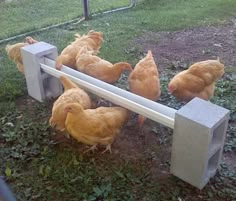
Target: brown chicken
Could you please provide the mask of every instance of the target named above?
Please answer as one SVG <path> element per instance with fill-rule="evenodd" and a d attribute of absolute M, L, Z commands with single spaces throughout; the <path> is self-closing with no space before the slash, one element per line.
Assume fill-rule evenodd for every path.
<path fill-rule="evenodd" d="M 37 41 L 31 37 L 26 37 L 24 44 L 23 42 L 21 43 L 17 43 L 13 45 L 7 45 L 6 48 L 5 48 L 8 55 L 11 60 L 13 60 L 13 62 L 17 65 L 17 69 L 22 73 L 24 74 L 24 68 L 20 49 L 25 46 L 31 44 L 38 42 L 39 41 Z"/>
<path fill-rule="evenodd" d="M 25 46 L 29 44 L 27 43 L 16 43 L 18 44 L 11 45 L 7 45 L 6 48 L 5 48 L 8 55 L 11 60 L 16 64 L 17 68 L 20 72 L 24 74 L 24 68 L 21 55 L 20 49 Z"/>
<path fill-rule="evenodd" d="M 201 99 L 208 100 L 214 93 L 215 81 L 221 77 L 224 73 L 224 65 L 218 60 L 207 60 L 205 61 L 199 62 L 192 65 L 186 70 L 183 71 L 174 76 L 171 80 L 168 85 L 168 89 L 170 93 L 178 99 L 178 100 L 187 102 L 196 97 L 203 98 Z"/>
<path fill-rule="evenodd" d="M 129 88 L 131 92 L 151 100 L 155 101 L 159 99 L 161 92 L 160 88 L 159 75 L 158 71 L 157 66 L 152 55 L 152 52 L 149 50 L 146 56 L 137 63 L 134 69 L 130 74 L 128 78 Z M 138 123 L 140 127 L 142 126 L 145 120 L 144 116 L 139 115 L 138 118 Z"/>
<path fill-rule="evenodd" d="M 76 64 L 76 57 L 82 47 L 86 46 L 88 50 L 92 51 L 95 54 L 99 51 L 101 42 L 103 41 L 102 33 L 100 32 L 95 32 L 94 30 L 90 30 L 86 35 L 81 36 L 78 34 L 75 35 L 75 41 L 62 50 L 61 54 L 56 58 L 56 69 L 60 70 L 62 65 L 62 64 L 72 68 L 75 68 Z"/>
<path fill-rule="evenodd" d="M 50 117 L 49 124 L 53 127 L 54 127 L 58 130 L 62 131 L 66 129 L 65 128 L 66 112 L 64 110 L 64 106 L 69 103 L 79 103 L 85 109 L 91 108 L 91 102 L 90 98 L 86 92 L 78 87 L 77 85 L 72 82 L 67 78 L 64 76 L 60 76 L 60 80 L 64 88 L 64 93 L 55 101 L 53 105 L 51 119 Z"/>
<path fill-rule="evenodd" d="M 120 131 L 122 127 L 128 119 L 128 110 L 121 107 L 101 107 L 94 109 L 90 109 L 84 110 L 80 104 L 76 103 L 73 103 L 65 105 L 64 109 L 67 113 L 66 122 L 66 128 L 70 135 L 78 141 L 88 145 L 92 145 L 92 147 L 86 151 L 95 151 L 97 144 L 106 145 L 106 149 L 102 152 L 110 151 L 111 154 L 111 145 L 113 142 L 115 137 Z"/>
<path fill-rule="evenodd" d="M 86 47 L 83 47 L 80 52 L 79 55 L 76 60 L 76 66 L 77 70 L 88 75 L 108 83 L 113 83 L 117 81 L 120 77 L 121 73 L 124 71 L 132 71 L 132 68 L 130 64 L 125 62 L 120 62 L 113 64 L 97 56 L 93 55 L 92 56 L 92 52 L 87 50 Z"/>
<path fill-rule="evenodd" d="M 39 42 L 33 38 L 29 36 L 28 35 L 25 39 L 25 42 L 29 44 L 33 44 Z"/>

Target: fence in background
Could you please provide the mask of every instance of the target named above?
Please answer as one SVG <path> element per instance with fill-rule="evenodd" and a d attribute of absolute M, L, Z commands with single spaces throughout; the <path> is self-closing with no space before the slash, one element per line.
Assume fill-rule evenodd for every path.
<path fill-rule="evenodd" d="M 90 15 L 89 8 L 89 0 L 81 0 L 81 2 L 83 9 L 83 16 L 75 19 L 70 20 L 66 22 L 61 23 L 52 25 L 39 29 L 21 34 L 4 39 L 0 40 L 0 44 L 3 43 L 13 40 L 18 38 L 23 37 L 44 31 L 54 28 L 55 28 L 69 24 L 74 23 L 78 24 L 79 23 L 85 20 L 88 20 Z M 91 16 L 97 16 L 102 14 L 106 14 L 110 13 L 124 10 L 129 9 L 135 6 L 136 6 L 136 0 L 130 0 L 129 5 L 128 5 L 124 7 L 120 7 L 115 9 L 99 12 L 95 13 L 91 13 Z"/>

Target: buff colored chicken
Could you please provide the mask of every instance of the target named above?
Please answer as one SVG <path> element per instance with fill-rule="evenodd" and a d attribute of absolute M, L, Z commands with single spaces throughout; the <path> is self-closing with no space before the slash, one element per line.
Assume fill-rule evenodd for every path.
<path fill-rule="evenodd" d="M 22 73 L 24 74 L 24 68 L 22 60 L 21 53 L 20 49 L 25 46 L 28 45 L 38 42 L 39 41 L 37 41 L 31 37 L 26 37 L 25 42 L 19 43 L 17 43 L 13 45 L 7 45 L 6 48 L 5 48 L 8 55 L 11 60 L 13 60 L 13 62 L 17 65 L 17 69 Z"/>
<path fill-rule="evenodd" d="M 197 97 L 201 98 L 205 100 L 209 100 L 210 97 L 213 96 L 214 92 L 215 83 L 224 73 L 224 65 L 218 60 L 208 60 L 204 61 L 198 62 L 190 66 L 188 69 L 181 72 L 174 76 L 168 85 L 169 92 L 179 100 L 185 102 L 189 101 L 195 97 Z"/>
<path fill-rule="evenodd" d="M 69 103 L 79 103 L 85 109 L 91 108 L 91 102 L 90 98 L 86 92 L 78 87 L 77 85 L 72 82 L 67 78 L 64 76 L 60 76 L 60 80 L 64 88 L 64 93 L 55 101 L 53 105 L 51 119 L 50 117 L 49 124 L 53 127 L 54 127 L 58 130 L 62 131 L 66 129 L 65 128 L 66 112 L 64 110 L 64 106 Z"/>
<path fill-rule="evenodd" d="M 158 71 L 157 66 L 152 55 L 152 52 L 149 50 L 146 56 L 137 63 L 134 69 L 130 74 L 128 78 L 129 88 L 131 92 L 148 99 L 155 101 L 159 99 L 161 93 L 160 86 L 159 75 Z M 138 117 L 138 123 L 141 128 L 146 118 L 140 115 Z"/>
<path fill-rule="evenodd" d="M 92 51 L 95 54 L 99 51 L 101 42 L 103 41 L 102 33 L 100 32 L 95 32 L 94 30 L 90 30 L 87 34 L 87 35 L 80 36 L 79 34 L 75 34 L 75 41 L 73 42 L 65 48 L 63 50 L 60 55 L 56 58 L 56 69 L 60 70 L 62 65 L 62 64 L 72 68 L 75 68 L 76 62 L 76 57 L 82 47 L 86 46 L 88 50 Z"/>
<path fill-rule="evenodd" d="M 29 36 L 28 35 L 25 39 L 25 42 L 29 44 L 33 44 L 39 42 L 33 38 Z"/>
<path fill-rule="evenodd" d="M 84 152 L 90 151 L 94 151 L 98 144 L 106 145 L 106 149 L 102 152 L 110 151 L 111 154 L 111 146 L 116 136 L 120 131 L 122 127 L 128 119 L 128 110 L 121 107 L 101 107 L 94 109 L 90 109 L 84 110 L 81 104 L 75 103 L 65 105 L 64 109 L 67 113 L 66 122 L 66 128 L 70 135 L 78 141 L 88 145 L 92 145 L 92 147 Z"/>
<path fill-rule="evenodd" d="M 117 81 L 120 77 L 121 73 L 124 71 L 132 71 L 132 68 L 130 64 L 126 62 L 120 62 L 113 64 L 97 56 L 93 55 L 91 51 L 88 51 L 86 47 L 83 47 L 80 52 L 76 59 L 76 66 L 77 70 L 88 75 L 108 83 L 113 83 Z"/>

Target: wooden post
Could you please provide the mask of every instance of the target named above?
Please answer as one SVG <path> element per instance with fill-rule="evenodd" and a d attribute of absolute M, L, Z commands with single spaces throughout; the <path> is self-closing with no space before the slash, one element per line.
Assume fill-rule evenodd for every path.
<path fill-rule="evenodd" d="M 84 19 L 87 20 L 88 20 L 88 12 L 89 14 L 88 9 L 88 0 L 82 0 L 83 8 Z"/>

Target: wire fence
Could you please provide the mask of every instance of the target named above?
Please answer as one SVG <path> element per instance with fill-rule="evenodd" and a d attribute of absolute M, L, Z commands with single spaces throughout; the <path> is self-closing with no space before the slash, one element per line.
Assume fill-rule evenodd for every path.
<path fill-rule="evenodd" d="M 0 37 L 0 44 L 22 37 L 65 25 L 72 23 L 79 23 L 84 20 L 86 20 L 91 16 L 97 16 L 101 14 L 105 14 L 126 9 L 133 8 L 136 4 L 136 0 L 69 0 L 65 1 L 49 0 L 51 1 L 43 0 L 38 1 L 30 0 L 17 0 L 9 2 L 0 2 L 0 25 L 3 29 L 1 30 Z"/>

